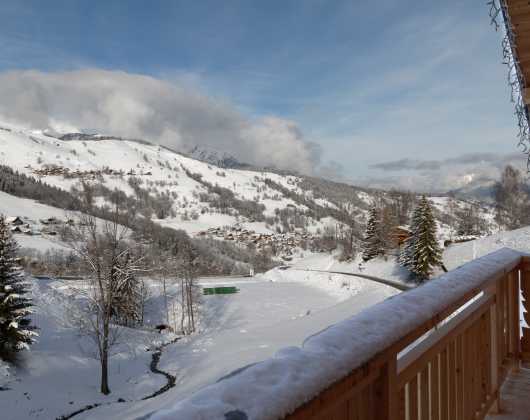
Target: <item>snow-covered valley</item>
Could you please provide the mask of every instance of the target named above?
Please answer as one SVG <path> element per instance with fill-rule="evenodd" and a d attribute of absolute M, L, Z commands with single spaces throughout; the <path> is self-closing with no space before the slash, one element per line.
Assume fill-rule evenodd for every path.
<path fill-rule="evenodd" d="M 185 276 L 177 264 L 168 264 L 176 255 L 153 246 L 155 252 L 163 252 L 142 277 L 148 289 L 144 318 L 135 328 L 119 326 L 120 336 L 109 357 L 110 396 L 100 393 L 100 367 L 92 341 L 80 331 L 72 315 L 85 305 L 84 297 L 91 286 L 65 276 L 54 277 L 45 263 L 36 272 L 52 278 L 31 277 L 34 310 L 31 320 L 39 328 L 40 338 L 15 366 L 0 365 L 0 409 L 10 414 L 9 420 L 61 418 L 94 419 L 118 418 L 135 420 L 171 406 L 224 377 L 273 356 L 281 349 L 302 348 L 306 339 L 414 285 L 409 272 L 397 262 L 401 242 L 366 262 L 361 251 L 366 220 L 372 207 L 386 206 L 409 219 L 415 194 L 377 191 L 276 171 L 235 165 L 215 166 L 212 155 L 194 154 L 208 163 L 144 141 L 74 134 L 59 138 L 42 132 L 0 123 L 0 164 L 9 168 L 0 192 L 0 214 L 11 217 L 10 227 L 30 274 L 34 262 L 50 250 L 67 256 L 74 249 L 61 232 L 71 226 L 82 226 L 78 210 L 67 210 L 70 204 L 60 200 L 72 200 L 86 184 L 99 211 L 117 204 L 146 204 L 130 210 L 136 219 L 129 227 L 134 234 L 138 221 L 149 220 L 148 228 L 164 227 L 173 232 L 184 229 L 187 243 L 200 248 L 203 256 L 217 252 L 230 244 L 220 259 L 231 263 L 219 268 L 218 260 L 208 261 L 217 271 L 214 277 L 199 277 L 194 285 L 197 293 L 197 329 L 184 336 L 179 324 L 184 297 L 181 279 Z M 432 241 L 445 248 L 443 261 L 449 270 L 504 245 L 523 250 L 529 249 L 528 232 L 523 230 L 468 241 L 475 237 L 458 237 L 455 213 L 473 207 L 487 234 L 499 231 L 492 206 L 437 195 L 428 199 L 434 210 L 437 235 Z M 243 273 L 252 273 L 262 254 L 267 256 L 267 268 L 251 277 L 238 277 Z M 34 189 L 44 185 L 56 200 L 33 199 Z M 237 293 L 210 296 L 203 291 L 214 287 L 237 288 Z M 132 236 L 146 250 L 161 237 Z M 408 227 L 396 219 L 391 227 L 399 233 L 410 234 Z M 167 262 L 163 285 L 160 274 L 149 275 Z M 158 326 L 174 330 L 158 334 Z M 179 249 L 178 237 L 169 249 Z M 442 274 L 442 266 L 435 268 L 434 275 Z M 349 243 L 350 254 L 344 252 Z"/>

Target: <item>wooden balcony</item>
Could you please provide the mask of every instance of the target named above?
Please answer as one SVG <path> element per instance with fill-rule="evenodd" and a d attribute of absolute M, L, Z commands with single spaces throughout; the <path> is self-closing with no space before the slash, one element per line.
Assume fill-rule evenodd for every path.
<path fill-rule="evenodd" d="M 367 362 L 353 370 L 286 417 L 291 420 L 307 419 L 354 420 L 386 419 L 413 420 L 530 419 L 530 371 L 525 363 L 530 361 L 530 316 L 525 312 L 526 324 L 520 318 L 523 306 L 530 310 L 530 257 L 520 256 L 478 280 L 479 270 L 469 272 L 469 281 L 473 280 L 473 287 L 451 301 L 441 310 L 375 355 Z M 466 282 L 465 270 L 456 282 Z M 415 291 L 419 297 L 422 286 Z"/>

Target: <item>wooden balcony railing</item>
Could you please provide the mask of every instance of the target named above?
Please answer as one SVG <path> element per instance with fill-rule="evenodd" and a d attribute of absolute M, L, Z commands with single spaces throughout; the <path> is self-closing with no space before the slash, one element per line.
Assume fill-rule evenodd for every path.
<path fill-rule="evenodd" d="M 484 270 L 487 274 L 480 278 L 481 270 L 470 270 L 467 277 L 465 265 L 459 278 L 445 283 L 444 287 L 451 288 L 451 301 L 444 304 L 444 308 L 426 319 L 375 355 L 367 362 L 356 368 L 286 417 L 290 420 L 306 419 L 355 420 L 387 419 L 412 420 L 461 420 L 482 419 L 489 413 L 499 409 L 499 390 L 511 369 L 517 368 L 521 360 L 530 361 L 530 330 L 526 327 L 521 328 L 520 316 L 521 298 L 526 310 L 526 325 L 530 325 L 530 257 L 521 256 L 517 258 L 508 258 L 500 269 Z M 422 291 L 440 293 L 440 301 L 444 300 L 444 289 L 425 285 L 409 293 L 416 293 L 421 304 Z M 466 280 L 473 284 L 469 290 L 464 289 Z M 459 287 L 466 291 L 462 294 L 454 293 Z M 486 265 L 488 257 L 482 257 Z"/>
<path fill-rule="evenodd" d="M 517 369 L 522 360 L 530 361 L 530 275 L 530 259 L 519 252 L 505 248 L 472 261 L 421 286 L 394 296 L 330 327 L 306 339 L 301 347 L 282 349 L 269 359 L 240 369 L 195 393 L 192 397 L 180 401 L 155 419 L 185 419 L 192 418 L 242 420 L 269 420 L 285 418 L 291 420 L 477 420 L 499 409 L 500 388 L 512 369 Z M 524 326 L 520 323 L 521 305 L 526 309 Z"/>

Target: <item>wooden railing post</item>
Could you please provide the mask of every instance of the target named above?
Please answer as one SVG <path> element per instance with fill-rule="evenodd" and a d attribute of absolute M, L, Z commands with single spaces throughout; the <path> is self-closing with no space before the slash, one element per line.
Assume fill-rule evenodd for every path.
<path fill-rule="evenodd" d="M 517 269 L 508 275 L 508 309 L 509 355 L 512 360 L 512 367 L 516 368 L 519 366 L 520 354 L 519 345 L 520 347 L 520 323 L 519 316 L 520 312 L 519 295 L 519 273 Z"/>
<path fill-rule="evenodd" d="M 526 259 L 521 266 L 521 282 L 520 286 L 523 299 L 523 306 L 525 310 L 524 317 L 526 324 L 522 329 L 521 346 L 521 358 L 523 362 L 530 362 L 530 292 L 530 262 Z"/>
<path fill-rule="evenodd" d="M 499 400 L 499 393 L 498 395 L 499 386 L 498 341 L 497 305 L 496 301 L 490 308 L 490 321 L 491 325 L 490 329 L 491 333 L 490 338 L 491 353 L 490 380 L 490 387 L 489 393 L 495 400 L 490 409 L 490 413 L 498 413 L 500 409 Z M 499 295 L 496 295 L 496 299 L 498 299 Z"/>
<path fill-rule="evenodd" d="M 394 355 L 381 369 L 381 374 L 379 380 L 374 383 L 375 399 L 374 413 L 375 415 L 374 420 L 399 420 L 399 400 L 397 378 L 397 361 Z"/>

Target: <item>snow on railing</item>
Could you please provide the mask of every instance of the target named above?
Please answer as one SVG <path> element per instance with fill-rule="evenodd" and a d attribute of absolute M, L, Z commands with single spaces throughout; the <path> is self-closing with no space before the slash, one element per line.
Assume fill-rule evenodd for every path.
<path fill-rule="evenodd" d="M 504 325 L 498 310 L 513 313 L 515 290 L 519 277 L 514 274 L 523 260 L 519 252 L 504 248 L 468 263 L 419 287 L 392 297 L 326 329 L 308 338 L 301 347 L 290 347 L 279 350 L 272 358 L 239 370 L 167 409 L 154 413 L 150 419 L 280 419 L 296 411 L 292 418 L 323 418 L 318 410 L 330 409 L 326 405 L 333 405 L 333 410 L 346 410 L 344 417 L 339 414 L 335 418 L 347 418 L 348 404 L 357 401 L 363 406 L 364 400 L 371 401 L 372 406 L 358 409 L 359 418 L 391 418 L 383 414 L 401 408 L 402 413 L 397 418 L 428 418 L 425 402 L 420 410 L 417 405 L 420 394 L 431 408 L 445 403 L 443 391 L 438 391 L 438 373 L 442 374 L 452 353 L 457 364 L 457 343 L 468 339 L 468 334 L 476 334 L 475 338 L 491 344 L 480 361 L 489 364 L 488 357 L 502 353 L 498 363 L 503 363 L 514 343 L 514 333 L 507 340 L 511 347 L 498 347 L 492 338 L 510 328 L 515 320 L 508 316 Z M 434 333 L 418 346 L 418 355 L 409 356 L 403 373 L 398 371 L 398 357 L 429 331 Z M 491 393 L 498 392 L 498 383 L 493 387 L 490 377 Z M 411 416 L 411 411 L 418 410 L 419 416 Z M 483 397 L 491 400 L 493 396 L 486 393 Z M 483 331 L 487 325 L 491 337 Z M 453 364 L 451 372 L 458 372 Z M 477 399 L 477 404 L 485 404 Z M 488 408 L 493 402 L 488 400 Z"/>

